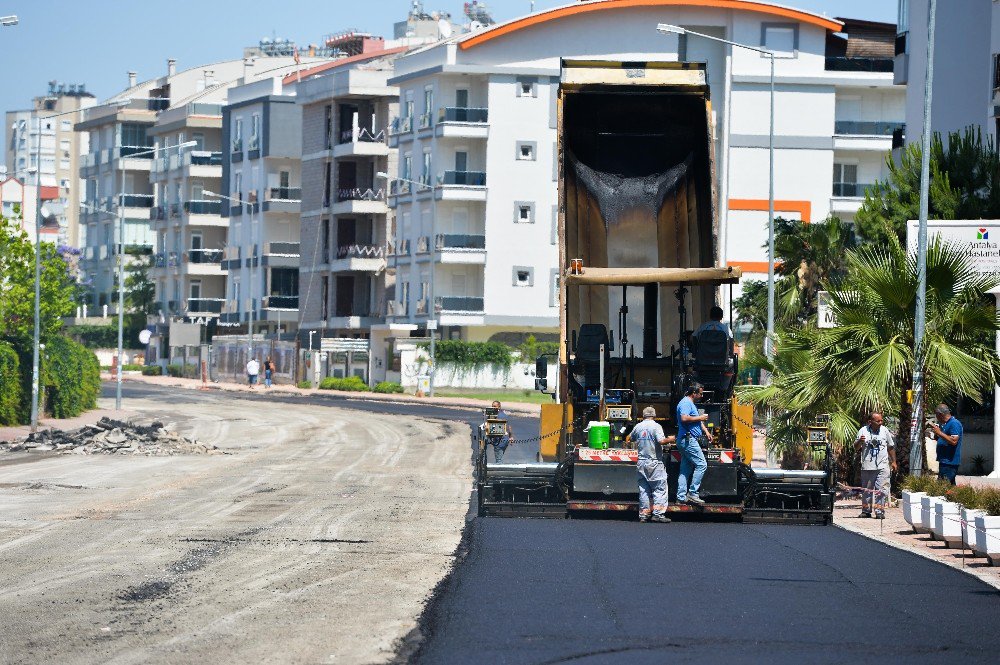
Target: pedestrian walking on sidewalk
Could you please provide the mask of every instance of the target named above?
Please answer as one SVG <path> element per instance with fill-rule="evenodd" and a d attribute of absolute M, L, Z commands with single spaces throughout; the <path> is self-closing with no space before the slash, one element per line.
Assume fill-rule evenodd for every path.
<path fill-rule="evenodd" d="M 890 468 L 894 473 L 897 469 L 894 440 L 891 433 L 883 424 L 883 415 L 874 411 L 869 418 L 868 424 L 860 428 L 856 437 L 855 446 L 861 445 L 861 482 L 863 489 L 861 518 L 873 517 L 872 508 L 874 504 L 874 516 L 879 519 L 884 519 L 884 509 L 890 490 Z"/>
<path fill-rule="evenodd" d="M 248 378 L 248 384 L 250 389 L 254 389 L 255 385 L 256 385 L 260 369 L 258 361 L 254 358 L 252 356 L 246 365 L 246 370 Z"/>
<path fill-rule="evenodd" d="M 707 463 L 698 438 L 703 435 L 711 442 L 713 437 L 703 424 L 709 418 L 708 414 L 701 414 L 695 405 L 703 396 L 702 385 L 692 382 L 685 391 L 685 396 L 679 401 L 676 411 L 678 427 L 677 445 L 682 454 L 680 465 L 676 497 L 678 503 L 689 503 L 700 506 L 706 503 L 697 495 L 707 467 Z"/>
<path fill-rule="evenodd" d="M 651 520 L 655 522 L 667 523 L 671 521 L 666 515 L 668 503 L 667 474 L 662 459 L 662 446 L 670 441 L 659 423 L 655 422 L 656 413 L 654 407 L 646 407 L 643 411 L 643 420 L 636 425 L 626 439 L 636 445 L 639 499 L 640 510 L 639 515 L 639 522 L 647 522 Z"/>
<path fill-rule="evenodd" d="M 959 420 L 952 415 L 949 407 L 942 403 L 935 408 L 935 417 L 938 423 L 929 423 L 929 428 L 937 442 L 936 455 L 939 465 L 938 479 L 947 479 L 952 485 L 956 485 L 956 478 L 961 458 L 961 451 L 963 436 L 963 426 Z"/>
<path fill-rule="evenodd" d="M 264 375 L 265 381 L 264 383 L 266 388 L 271 388 L 272 384 L 273 375 L 274 369 L 274 364 L 270 357 L 266 357 L 264 364 Z"/>
<path fill-rule="evenodd" d="M 487 436 L 486 441 L 487 445 L 493 445 L 495 463 L 501 463 L 507 448 L 512 438 L 512 432 L 506 412 L 502 410 L 501 403 L 495 400 L 492 404 L 492 408 L 497 410 L 497 415 L 493 416 L 496 419 L 506 421 L 505 429 L 507 434 L 500 436 Z"/>

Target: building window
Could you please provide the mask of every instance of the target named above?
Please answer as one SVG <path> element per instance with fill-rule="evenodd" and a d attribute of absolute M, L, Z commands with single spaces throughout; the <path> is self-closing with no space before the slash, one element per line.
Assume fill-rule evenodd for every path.
<path fill-rule="evenodd" d="M 551 236 L 550 240 L 552 245 L 556 245 L 558 242 L 558 226 L 559 218 L 558 211 L 559 213 L 558 205 L 552 205 Z"/>
<path fill-rule="evenodd" d="M 123 123 L 121 126 L 121 146 L 134 147 L 148 147 L 152 145 L 152 140 L 146 135 L 146 126 L 134 123 Z"/>
<path fill-rule="evenodd" d="M 324 166 L 324 183 L 323 208 L 330 207 L 331 201 L 332 163 L 327 162 Z"/>
<path fill-rule="evenodd" d="M 328 150 L 332 148 L 333 142 L 333 109 L 332 105 L 326 105 L 324 108 L 324 133 L 325 139 L 324 148 Z"/>
<path fill-rule="evenodd" d="M 851 197 L 862 195 L 858 193 L 857 175 L 858 165 L 854 164 L 835 163 L 833 171 L 833 195 Z"/>
<path fill-rule="evenodd" d="M 512 270 L 512 284 L 516 287 L 529 287 L 533 286 L 533 268 L 521 266 L 514 266 Z"/>
<path fill-rule="evenodd" d="M 532 202 L 519 202 L 514 203 L 514 223 L 534 223 L 535 219 L 535 204 Z"/>
<path fill-rule="evenodd" d="M 557 307 L 559 303 L 560 279 L 559 271 L 556 267 L 550 270 L 550 294 L 549 307 Z"/>
<path fill-rule="evenodd" d="M 432 171 L 432 156 L 430 151 L 425 151 L 423 154 L 423 170 L 420 181 L 423 185 L 429 185 L 432 180 L 431 169 Z"/>
<path fill-rule="evenodd" d="M 428 115 L 432 114 L 433 111 L 434 99 L 433 87 L 429 86 L 424 89 L 424 113 Z"/>
<path fill-rule="evenodd" d="M 537 79 L 533 77 L 519 77 L 516 82 L 517 97 L 537 97 L 538 93 L 538 88 Z"/>
<path fill-rule="evenodd" d="M 799 39 L 798 26 L 794 24 L 778 23 L 761 23 L 761 41 L 763 48 L 774 52 L 776 57 L 785 58 L 796 58 L 799 45 Z"/>
<path fill-rule="evenodd" d="M 251 134 L 249 142 L 249 149 L 253 150 L 259 149 L 260 135 L 260 113 L 253 113 L 251 117 Z"/>
<path fill-rule="evenodd" d="M 516 144 L 516 159 L 520 161 L 536 161 L 537 142 L 519 141 Z"/>
<path fill-rule="evenodd" d="M 233 126 L 232 139 L 232 152 L 242 152 L 242 145 L 243 127 L 241 118 L 237 118 Z"/>
<path fill-rule="evenodd" d="M 329 276 L 322 276 L 321 295 L 321 319 L 325 321 L 329 318 Z"/>
<path fill-rule="evenodd" d="M 412 154 L 406 153 L 403 158 L 402 169 L 401 177 L 407 180 L 412 179 Z M 403 183 L 407 185 L 410 183 Z"/>
<path fill-rule="evenodd" d="M 242 199 L 242 172 L 235 172 L 234 175 L 234 190 L 233 188 L 234 196 L 238 199 Z"/>

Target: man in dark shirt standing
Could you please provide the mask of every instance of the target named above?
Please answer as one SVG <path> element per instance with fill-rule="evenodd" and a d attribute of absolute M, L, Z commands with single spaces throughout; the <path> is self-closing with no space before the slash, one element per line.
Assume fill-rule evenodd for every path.
<path fill-rule="evenodd" d="M 957 418 L 953 417 L 949 407 L 943 403 L 936 406 L 935 413 L 937 424 L 931 423 L 930 428 L 937 442 L 936 455 L 939 465 L 938 479 L 947 479 L 952 485 L 956 485 L 956 477 L 960 463 L 963 434 L 963 427 Z"/>

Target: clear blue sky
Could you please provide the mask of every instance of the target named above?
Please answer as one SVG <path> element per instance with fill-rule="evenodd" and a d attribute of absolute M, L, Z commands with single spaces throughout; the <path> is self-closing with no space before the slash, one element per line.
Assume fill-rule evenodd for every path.
<path fill-rule="evenodd" d="M 0 110 L 27 108 L 32 97 L 45 92 L 49 80 L 84 84 L 101 100 L 125 88 L 129 69 L 138 72 L 140 81 L 165 73 L 167 57 L 177 58 L 178 70 L 241 56 L 243 47 L 256 44 L 261 37 L 276 35 L 304 44 L 318 42 L 323 35 L 354 27 L 391 38 L 393 22 L 404 19 L 411 2 L 405 0 L 179 0 L 0 0 L 0 14 L 18 14 L 20 25 L 0 29 L 0 44 L 5 64 L 0 75 Z M 896 0 L 782 0 L 784 4 L 831 15 L 890 22 L 895 22 Z M 531 0 L 489 0 L 495 19 L 502 21 L 528 13 Z M 463 0 L 424 0 L 425 11 L 440 9 L 461 17 Z M 569 4 L 572 0 L 537 0 L 536 10 Z"/>

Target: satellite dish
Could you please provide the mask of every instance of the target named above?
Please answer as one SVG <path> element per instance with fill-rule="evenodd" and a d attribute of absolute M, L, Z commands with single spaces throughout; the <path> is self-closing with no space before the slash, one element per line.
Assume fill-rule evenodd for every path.
<path fill-rule="evenodd" d="M 452 26 L 450 22 L 444 18 L 442 18 L 438 22 L 439 32 L 441 39 L 449 39 L 452 35 Z"/>
<path fill-rule="evenodd" d="M 144 329 L 139 332 L 138 338 L 141 344 L 149 344 L 152 334 L 148 329 Z"/>

